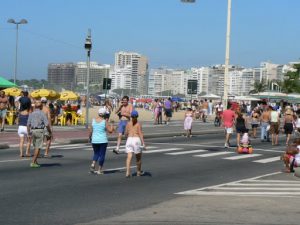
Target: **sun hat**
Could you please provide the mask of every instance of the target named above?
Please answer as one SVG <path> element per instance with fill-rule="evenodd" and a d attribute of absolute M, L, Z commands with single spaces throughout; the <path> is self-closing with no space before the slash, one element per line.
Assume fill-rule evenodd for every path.
<path fill-rule="evenodd" d="M 104 115 L 106 113 L 106 109 L 104 107 L 100 107 L 102 108 L 99 108 L 98 113 L 100 115 Z"/>
<path fill-rule="evenodd" d="M 46 97 L 42 97 L 41 100 L 41 102 L 47 102 L 47 98 Z"/>

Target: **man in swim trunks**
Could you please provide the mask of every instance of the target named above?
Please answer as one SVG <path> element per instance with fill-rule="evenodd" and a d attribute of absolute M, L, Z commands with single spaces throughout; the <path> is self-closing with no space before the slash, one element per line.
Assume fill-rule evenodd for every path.
<path fill-rule="evenodd" d="M 128 104 L 129 102 L 129 97 L 127 96 L 125 96 L 122 98 L 121 105 L 116 112 L 116 114 L 118 114 L 120 118 L 120 120 L 118 126 L 118 134 L 117 145 L 115 149 L 112 151 L 116 154 L 119 154 L 119 150 L 122 138 L 123 135 L 125 134 L 126 126 L 131 117 L 131 113 L 133 110 L 133 109 L 132 105 Z"/>

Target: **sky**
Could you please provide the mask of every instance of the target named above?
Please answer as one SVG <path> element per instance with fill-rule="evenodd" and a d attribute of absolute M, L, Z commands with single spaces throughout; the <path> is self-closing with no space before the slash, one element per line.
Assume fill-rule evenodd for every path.
<path fill-rule="evenodd" d="M 0 2 L 0 76 L 10 79 L 14 77 L 16 38 L 16 26 L 7 22 L 11 17 L 17 21 L 24 19 L 28 20 L 28 24 L 19 26 L 18 68 L 17 79 L 47 79 L 47 68 L 49 63 L 60 63 L 86 61 L 86 52 L 84 48 L 84 44 L 88 29 L 91 29 L 93 46 L 91 54 L 91 61 L 96 61 L 103 64 L 114 64 L 114 52 L 123 51 L 137 52 L 148 57 L 150 68 L 166 67 L 171 68 L 185 68 L 225 64 L 225 49 L 227 14 L 227 0 L 198 0 L 193 4 L 183 3 L 179 0 L 10 0 Z M 274 63 L 283 64 L 293 61 L 298 61 L 300 57 L 300 27 L 299 0 L 232 0 L 230 64 L 248 67 L 258 67 L 262 61 L 270 61 Z"/>

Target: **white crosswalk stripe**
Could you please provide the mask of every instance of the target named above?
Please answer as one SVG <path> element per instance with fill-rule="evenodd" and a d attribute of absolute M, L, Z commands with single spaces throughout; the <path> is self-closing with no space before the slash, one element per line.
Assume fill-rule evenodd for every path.
<path fill-rule="evenodd" d="M 224 151 L 210 152 L 206 149 L 197 149 L 195 145 L 193 149 L 187 149 L 183 146 L 171 148 L 167 148 L 165 145 L 160 145 L 156 143 L 155 145 L 147 146 L 147 150 L 142 152 L 146 154 L 157 153 L 163 153 L 166 155 L 176 156 L 179 155 L 189 155 L 189 154 L 193 157 L 205 158 L 208 157 L 215 157 L 232 154 L 236 154 L 235 152 L 229 151 Z M 75 150 L 92 151 L 92 145 L 88 143 L 77 143 L 79 144 L 55 145 L 51 146 L 52 149 L 63 150 Z M 243 155 L 238 154 L 233 156 L 222 158 L 228 160 L 240 160 L 249 158 L 253 158 L 262 156 L 262 154 L 241 154 Z M 270 157 L 256 160 L 251 162 L 264 164 L 269 163 L 275 162 L 280 160 L 280 156 Z M 117 146 L 108 146 L 107 149 L 111 152 Z M 124 145 L 120 147 L 120 152 L 125 152 L 125 147 Z M 204 153 L 202 154 L 196 154 L 198 153 Z M 218 146 L 221 148 L 223 146 Z"/>
<path fill-rule="evenodd" d="M 266 177 L 278 174 L 281 172 L 269 174 L 260 177 L 252 178 L 218 185 L 192 190 L 177 193 L 175 194 L 188 195 L 198 195 L 221 196 L 258 196 L 267 197 L 265 196 L 272 197 L 295 197 L 300 198 L 300 181 L 276 180 L 267 180 L 269 179 L 262 180 Z"/>
<path fill-rule="evenodd" d="M 206 152 L 209 150 L 192 150 L 190 151 L 186 151 L 170 153 L 164 153 L 167 155 L 181 155 L 195 153 Z"/>
<path fill-rule="evenodd" d="M 280 157 L 278 156 L 274 157 L 272 157 L 264 159 L 256 160 L 252 162 L 261 163 L 268 163 L 278 161 L 280 160 Z"/>
<path fill-rule="evenodd" d="M 255 157 L 261 156 L 261 154 L 244 154 L 242 155 L 241 155 L 229 157 L 224 158 L 224 159 L 229 160 L 236 160 Z"/>
<path fill-rule="evenodd" d="M 166 148 L 168 149 L 164 149 L 154 150 L 146 151 L 142 152 L 145 154 L 154 153 L 164 152 L 173 151 L 183 150 L 183 148 Z"/>
<path fill-rule="evenodd" d="M 210 153 L 198 155 L 193 155 L 193 157 L 212 157 L 216 156 L 229 154 L 233 154 L 233 152 L 213 152 L 215 153 Z"/>

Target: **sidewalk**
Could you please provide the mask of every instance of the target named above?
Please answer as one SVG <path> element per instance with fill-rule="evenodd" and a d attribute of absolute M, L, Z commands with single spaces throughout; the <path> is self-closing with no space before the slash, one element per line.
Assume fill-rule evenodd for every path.
<path fill-rule="evenodd" d="M 54 139 L 53 143 L 67 144 L 78 143 L 88 143 L 88 130 L 83 126 L 63 126 L 65 127 L 58 126 L 54 126 Z M 152 122 L 143 122 L 143 127 L 144 135 L 145 139 L 149 138 L 168 137 L 180 136 L 186 133 L 183 131 L 182 121 L 172 121 L 170 125 L 153 125 Z M 7 126 L 4 132 L 0 133 L 0 149 L 18 146 L 19 142 L 19 138 L 17 132 L 18 127 L 15 125 L 11 126 Z M 219 127 L 214 127 L 213 123 L 203 123 L 195 120 L 193 128 L 193 135 L 199 135 L 213 133 L 223 132 L 223 129 Z M 109 134 L 109 141 L 116 141 L 117 137 L 117 133 Z"/>

